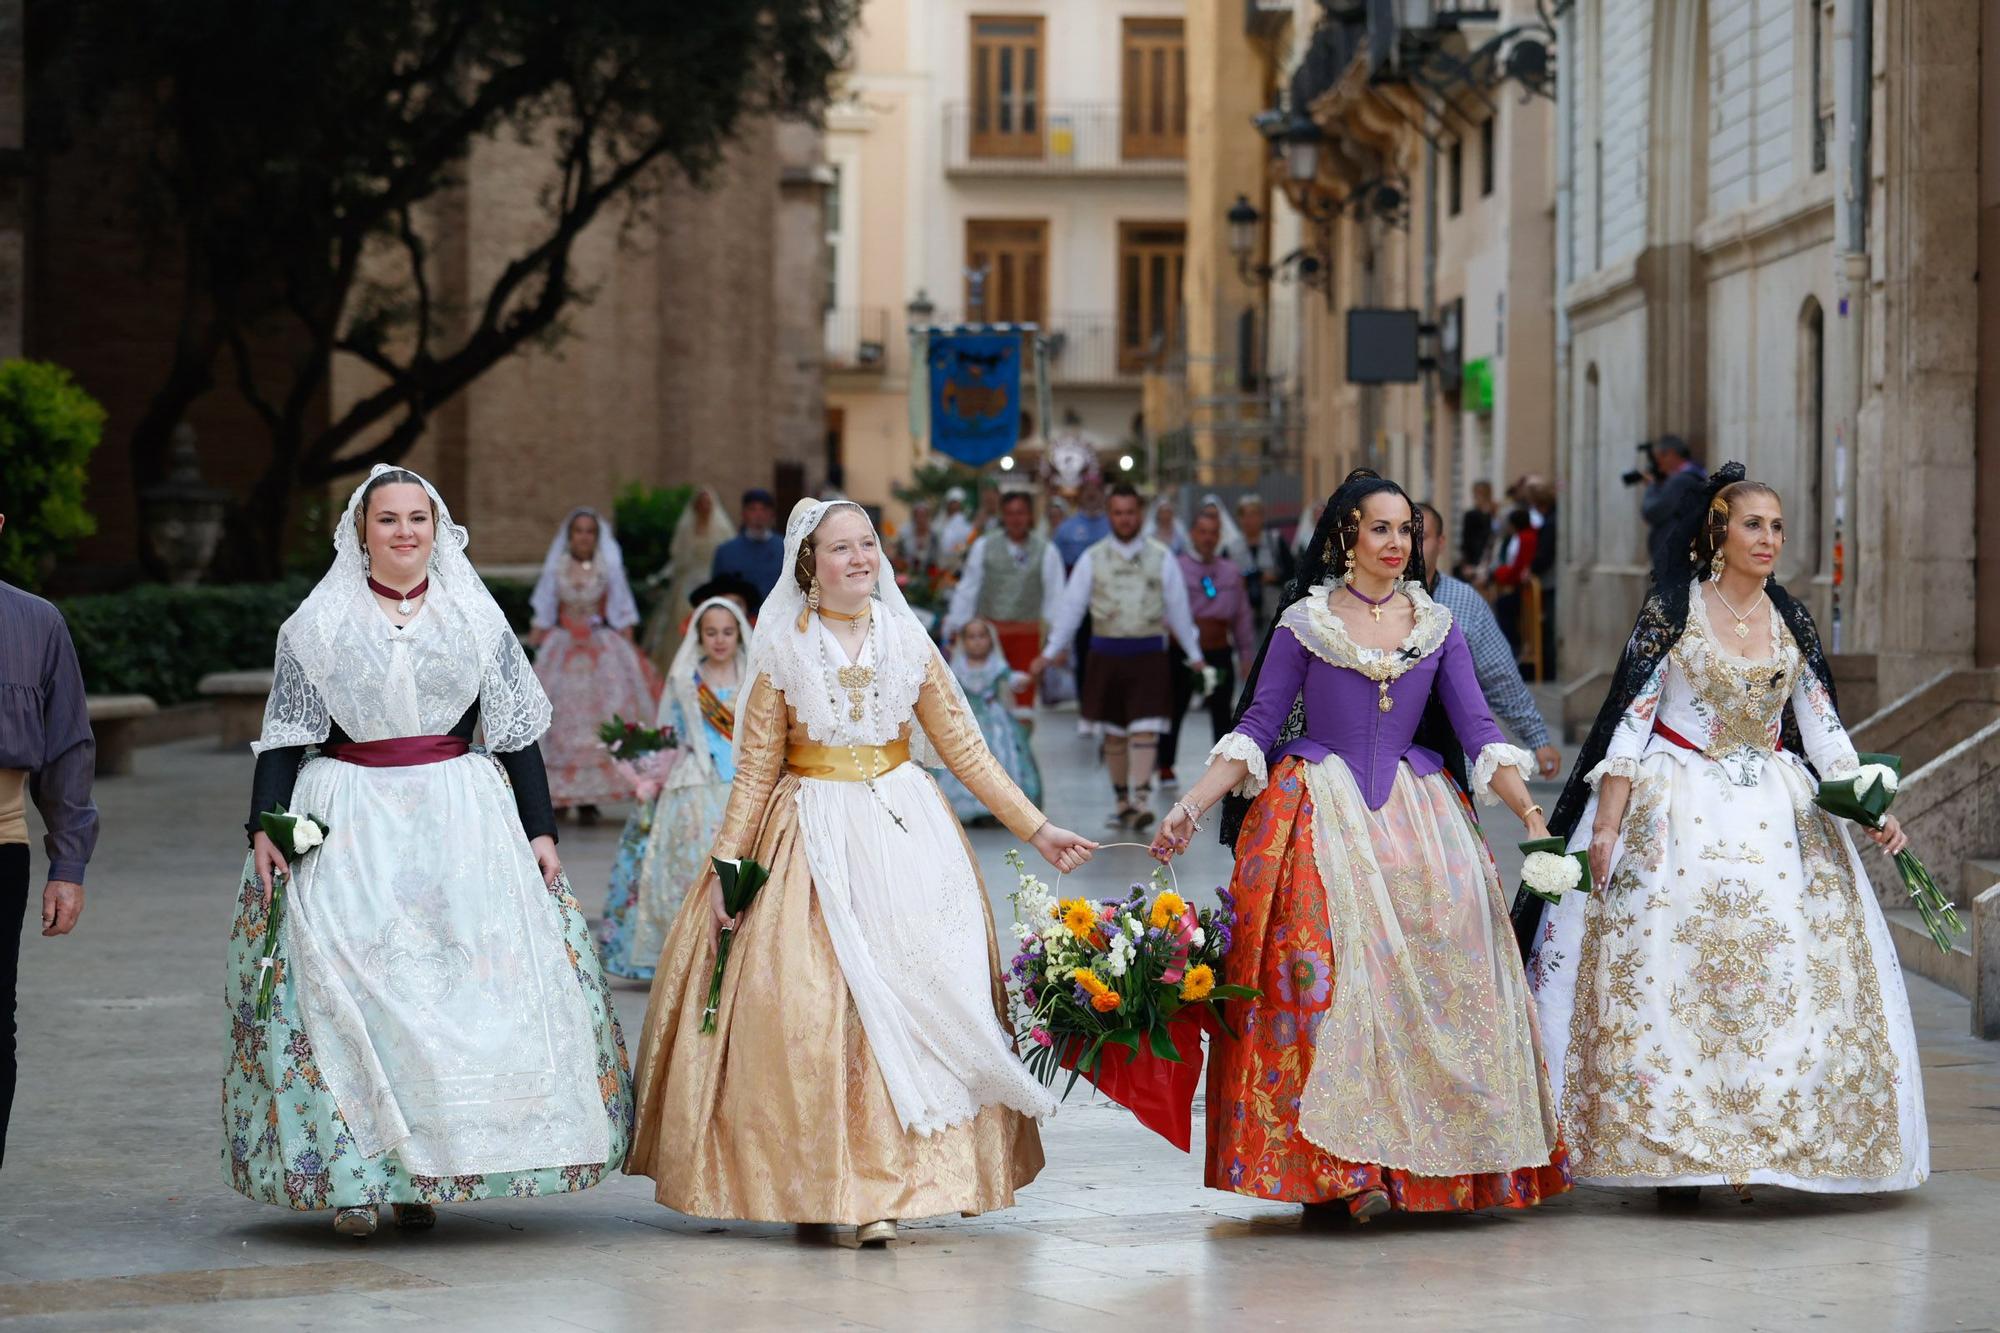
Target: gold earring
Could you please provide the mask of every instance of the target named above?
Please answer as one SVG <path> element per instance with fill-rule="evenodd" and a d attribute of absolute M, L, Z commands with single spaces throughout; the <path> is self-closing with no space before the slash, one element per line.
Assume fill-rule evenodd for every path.
<path fill-rule="evenodd" d="M 810 579 L 807 601 L 808 608 L 816 614 L 819 609 L 821 601 L 820 585 L 815 573 Z"/>
<path fill-rule="evenodd" d="M 1710 562 L 1710 573 L 1712 579 L 1719 579 L 1724 571 L 1726 562 L 1723 550 L 1717 549 Z"/>

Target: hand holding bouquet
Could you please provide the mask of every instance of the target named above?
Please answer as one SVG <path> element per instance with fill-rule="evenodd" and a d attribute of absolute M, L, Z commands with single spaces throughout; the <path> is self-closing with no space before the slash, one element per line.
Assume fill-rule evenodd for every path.
<path fill-rule="evenodd" d="M 647 727 L 638 722 L 626 720 L 616 713 L 612 719 L 600 725 L 598 732 L 600 742 L 615 760 L 632 761 L 660 750 L 672 748 L 677 742 L 671 727 Z"/>
<path fill-rule="evenodd" d="M 1861 766 L 1853 776 L 1821 783 L 1814 801 L 1820 808 L 1874 830 L 1882 828 L 1899 786 L 1902 764 L 1899 756 L 1863 752 L 1857 756 Z M 1964 933 L 1966 928 L 1922 862 L 1906 847 L 1893 857 L 1906 889 L 1920 913 L 1932 940 L 1942 952 L 1950 952 L 1953 936 Z"/>
<path fill-rule="evenodd" d="M 281 803 L 258 816 L 261 830 L 290 860 L 302 857 L 324 843 L 329 827 L 314 816 L 290 814 Z M 276 957 L 279 927 L 283 917 L 288 874 L 273 876 L 263 952 L 257 963 L 261 976 L 256 1004 L 256 1018 L 261 1022 L 269 1019 L 276 978 Z"/>

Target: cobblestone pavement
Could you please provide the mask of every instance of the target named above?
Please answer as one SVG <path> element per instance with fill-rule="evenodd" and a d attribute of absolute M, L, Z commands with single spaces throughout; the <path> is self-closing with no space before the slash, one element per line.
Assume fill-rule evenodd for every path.
<path fill-rule="evenodd" d="M 1076 1096 L 1044 1130 L 1049 1166 L 1013 1209 L 980 1218 L 922 1220 L 887 1252 L 861 1252 L 834 1229 L 700 1222 L 654 1205 L 646 1181 L 621 1177 L 581 1196 L 447 1208 L 433 1233 L 337 1240 L 323 1215 L 294 1215 L 243 1200 L 223 1183 L 216 1121 L 225 1032 L 218 997 L 250 760 L 190 743 L 140 751 L 136 774 L 100 786 L 105 829 L 82 929 L 68 940 L 23 939 L 22 1075 L 7 1166 L 0 1178 L 0 1322 L 10 1329 L 740 1329 L 1077 1330 L 1113 1317 L 1162 1327 L 1973 1329 L 2000 1322 L 2000 1048 L 1969 1040 L 1964 1002 L 1913 977 L 1937 1174 L 1921 1191 L 1890 1197 L 1824 1197 L 1761 1189 L 1748 1205 L 1711 1190 L 1693 1212 L 1662 1212 L 1651 1194 L 1582 1189 L 1529 1213 L 1387 1220 L 1363 1228 L 1302 1222 L 1299 1210 L 1202 1189 L 1199 1164 L 1137 1127 L 1122 1111 Z M 1069 716 L 1047 716 L 1038 739 L 1055 818 L 1097 836 L 1109 792 Z M 617 827 L 565 828 L 564 853 L 587 906 L 600 904 Z M 1182 885 L 1204 902 L 1228 872 L 1223 850 L 1205 837 L 1182 866 Z M 973 835 L 1004 925 L 1008 835 L 985 828 Z M 1091 891 L 1112 889 L 1147 869 L 1137 852 L 1098 868 Z M 638 1031 L 646 993 L 617 992 L 626 1032 Z M 1504 814 L 1489 822 L 1507 862 L 1515 832 Z"/>

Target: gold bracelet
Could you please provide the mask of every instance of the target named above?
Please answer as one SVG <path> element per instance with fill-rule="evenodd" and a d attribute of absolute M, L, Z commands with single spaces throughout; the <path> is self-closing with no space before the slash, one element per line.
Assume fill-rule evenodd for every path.
<path fill-rule="evenodd" d="M 1547 814 L 1541 804 L 1532 804 L 1522 811 L 1520 817 L 1525 821 L 1530 814 Z"/>

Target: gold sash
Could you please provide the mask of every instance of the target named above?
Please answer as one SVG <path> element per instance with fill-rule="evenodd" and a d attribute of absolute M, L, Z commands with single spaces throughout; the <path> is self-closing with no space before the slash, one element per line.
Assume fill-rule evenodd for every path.
<path fill-rule="evenodd" d="M 911 757 L 908 739 L 902 739 L 885 746 L 829 746 L 812 743 L 795 744 L 788 747 L 786 755 L 786 771 L 797 776 L 822 780 L 854 782 L 873 780 L 909 761 Z"/>
<path fill-rule="evenodd" d="M 25 792 L 27 773 L 22 770 L 0 769 L 0 845 L 26 844 L 29 840 L 25 816 Z"/>

